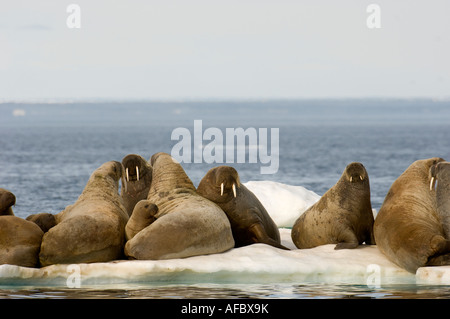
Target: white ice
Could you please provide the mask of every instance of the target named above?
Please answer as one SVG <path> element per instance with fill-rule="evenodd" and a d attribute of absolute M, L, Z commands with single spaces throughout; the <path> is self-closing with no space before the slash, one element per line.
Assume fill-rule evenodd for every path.
<path fill-rule="evenodd" d="M 124 260 L 105 263 L 79 264 L 74 266 L 64 265 L 54 265 L 41 268 L 30 268 L 8 265 L 0 265 L 0 285 L 31 286 L 65 286 L 73 283 L 74 276 L 79 276 L 81 287 L 104 285 L 155 283 L 311 283 L 324 283 L 366 285 L 374 288 L 389 284 L 419 283 L 424 284 L 450 284 L 450 267 L 432 267 L 420 268 L 415 276 L 390 262 L 375 246 L 362 245 L 356 249 L 346 250 L 334 250 L 334 245 L 326 245 L 310 249 L 297 249 L 292 242 L 289 228 L 300 214 L 321 197 L 301 186 L 292 186 L 273 182 L 261 181 L 244 184 L 257 195 L 279 227 L 283 245 L 288 246 L 292 251 L 281 250 L 264 244 L 259 244 L 233 249 L 224 253 L 169 260 L 151 261 Z"/>

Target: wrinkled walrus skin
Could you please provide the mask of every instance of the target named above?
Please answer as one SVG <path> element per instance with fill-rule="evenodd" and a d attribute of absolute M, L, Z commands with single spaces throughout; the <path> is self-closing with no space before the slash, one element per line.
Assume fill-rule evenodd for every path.
<path fill-rule="evenodd" d="M 410 272 L 415 273 L 419 267 L 430 265 L 444 265 L 449 263 L 450 242 L 444 236 L 444 229 L 437 212 L 436 191 L 430 188 L 431 180 L 431 169 L 438 163 L 444 161 L 441 157 L 414 161 L 397 179 L 392 185 L 376 217 L 374 225 L 374 233 L 378 248 L 391 261 Z"/>
<path fill-rule="evenodd" d="M 444 233 L 444 237 L 448 240 L 450 240 L 450 162 L 440 162 L 431 167 L 430 171 L 432 179 L 430 185 L 430 191 L 435 190 L 436 202 L 436 206 L 437 214 L 441 223 L 443 227 Z"/>
<path fill-rule="evenodd" d="M 146 221 L 142 222 L 133 220 L 134 210 L 130 220 L 136 224 L 140 224 L 141 231 L 136 233 L 136 225 L 133 232 L 137 234 L 126 242 L 125 249 L 125 254 L 132 259 L 151 260 L 179 258 L 224 252 L 234 247 L 234 241 L 232 235 L 230 224 L 225 214 L 217 205 L 197 194 L 195 187 L 179 163 L 175 162 L 171 156 L 165 153 L 157 153 L 151 157 L 151 164 L 153 168 L 153 178 L 147 201 L 140 201 L 135 209 L 150 203 Z"/>
<path fill-rule="evenodd" d="M 56 215 L 57 225 L 51 228 L 43 237 L 40 255 L 40 262 L 42 266 L 54 264 L 105 262 L 121 258 L 123 254 L 123 248 L 125 237 L 125 225 L 128 220 L 128 216 L 118 191 L 118 182 L 122 175 L 122 166 L 120 162 L 111 161 L 103 164 L 93 172 L 79 198 L 75 203 Z"/>
<path fill-rule="evenodd" d="M 0 216 L 0 264 L 7 264 L 28 267 L 37 267 L 39 263 L 39 252 L 42 238 L 44 234 L 40 227 L 34 223 L 15 216 L 8 215 L 6 216 Z"/>

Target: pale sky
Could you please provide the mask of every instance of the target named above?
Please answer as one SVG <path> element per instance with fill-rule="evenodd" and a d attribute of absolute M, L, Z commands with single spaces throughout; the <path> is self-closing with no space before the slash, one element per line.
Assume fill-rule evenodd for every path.
<path fill-rule="evenodd" d="M 262 99 L 395 97 L 400 98 L 428 97 L 437 99 L 450 97 L 450 0 L 396 0 L 374 1 L 352 0 L 307 0 L 303 1 L 273 0 L 182 0 L 124 0 L 120 1 L 106 0 L 13 0 L 0 0 L 0 100 L 79 99 L 118 99 L 125 100 L 180 99 Z M 74 2 L 81 8 L 80 29 L 69 29 L 65 22 L 70 15 L 65 8 Z M 370 14 L 366 10 L 370 3 L 378 4 L 381 9 L 380 29 L 368 29 L 366 21 Z"/>

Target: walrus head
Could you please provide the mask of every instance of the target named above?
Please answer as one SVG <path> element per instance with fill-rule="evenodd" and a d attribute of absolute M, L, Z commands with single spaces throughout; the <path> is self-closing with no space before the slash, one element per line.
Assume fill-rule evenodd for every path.
<path fill-rule="evenodd" d="M 179 162 L 170 155 L 164 152 L 160 152 L 153 155 L 150 160 L 152 168 L 152 181 L 148 196 L 148 199 L 153 198 L 162 198 L 170 192 L 178 193 L 195 192 L 195 187 Z"/>
<path fill-rule="evenodd" d="M 104 180 L 111 179 L 115 182 L 118 182 L 122 175 L 123 170 L 122 165 L 120 162 L 116 161 L 110 161 L 103 164 L 92 173 L 90 179 L 94 184 L 99 183 L 99 182 Z"/>
<path fill-rule="evenodd" d="M 126 191 L 128 182 L 138 182 L 143 179 L 150 178 L 151 179 L 152 168 L 145 159 L 138 155 L 134 154 L 129 154 L 123 158 L 122 162 L 123 170 L 122 183 Z"/>
<path fill-rule="evenodd" d="M 435 190 L 437 182 L 439 181 L 440 187 L 442 189 L 450 190 L 450 162 L 438 162 L 430 167 L 430 174 L 431 178 L 430 185 L 430 191 Z"/>
<path fill-rule="evenodd" d="M 16 204 L 16 198 L 14 194 L 9 191 L 5 189 L 0 189 L 0 216 L 3 215 L 13 215 L 11 207 Z"/>
<path fill-rule="evenodd" d="M 221 166 L 210 169 L 201 181 L 197 190 L 201 195 L 208 194 L 207 198 L 216 202 L 223 202 L 228 200 L 237 196 L 237 192 L 241 185 L 238 172 L 233 167 L 227 166 Z"/>
<path fill-rule="evenodd" d="M 450 162 L 441 161 L 435 164 L 430 167 L 431 182 L 430 183 L 430 191 L 435 192 L 436 200 L 436 211 L 441 223 L 442 223 L 445 238 L 448 240 L 450 239 L 450 176 Z"/>
<path fill-rule="evenodd" d="M 125 173 L 124 171 L 126 182 L 134 181 L 138 181 L 148 174 L 148 168 L 147 161 L 139 155 L 133 154 L 129 154 L 123 158 L 122 163 Z"/>
<path fill-rule="evenodd" d="M 114 181 L 118 181 L 121 177 L 122 176 L 123 168 L 121 163 L 117 161 L 111 161 L 103 164 L 98 170 L 99 174 L 100 173 L 104 171 L 107 171 L 107 175 L 111 177 Z"/>
<path fill-rule="evenodd" d="M 368 180 L 368 175 L 366 170 L 362 163 L 354 162 L 349 164 L 348 164 L 344 172 L 345 179 L 351 183 L 360 183 L 365 181 Z"/>

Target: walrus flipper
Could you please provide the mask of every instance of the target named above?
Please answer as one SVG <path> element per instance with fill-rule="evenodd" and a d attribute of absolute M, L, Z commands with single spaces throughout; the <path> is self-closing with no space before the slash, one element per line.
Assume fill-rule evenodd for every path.
<path fill-rule="evenodd" d="M 249 231 L 253 234 L 254 238 L 253 236 L 254 243 L 263 243 L 277 248 L 286 250 L 290 250 L 290 249 L 280 244 L 280 243 L 273 239 L 269 237 L 264 227 L 261 223 L 257 223 L 250 227 Z"/>
<path fill-rule="evenodd" d="M 426 266 L 441 266 L 450 265 L 450 253 L 448 253 L 446 254 L 440 255 L 436 255 L 429 258 L 427 264 L 426 262 Z"/>
<path fill-rule="evenodd" d="M 335 246 L 334 250 L 347 249 L 353 249 L 359 246 L 359 242 L 356 236 L 352 230 L 348 228 L 343 234 L 340 239 L 341 239 L 339 243 Z"/>

